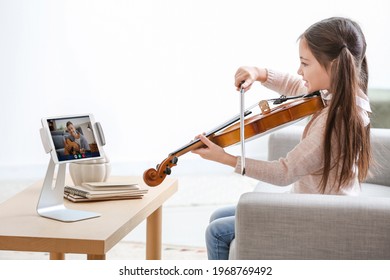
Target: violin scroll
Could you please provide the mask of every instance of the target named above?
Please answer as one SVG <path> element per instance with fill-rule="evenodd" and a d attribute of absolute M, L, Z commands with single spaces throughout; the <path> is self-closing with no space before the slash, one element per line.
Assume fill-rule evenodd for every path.
<path fill-rule="evenodd" d="M 166 176 L 171 174 L 171 169 L 172 167 L 177 165 L 178 159 L 175 155 L 171 155 L 161 163 L 162 164 L 157 165 L 156 169 L 152 168 L 149 169 L 144 172 L 143 177 L 145 183 L 149 186 L 153 187 L 158 185 L 162 183 Z"/>

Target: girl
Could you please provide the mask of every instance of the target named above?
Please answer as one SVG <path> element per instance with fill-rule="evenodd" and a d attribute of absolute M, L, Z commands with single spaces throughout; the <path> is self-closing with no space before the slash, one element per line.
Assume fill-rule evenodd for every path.
<path fill-rule="evenodd" d="M 298 70 L 301 79 L 269 69 L 253 67 L 240 67 L 235 74 L 235 85 L 239 91 L 241 86 L 246 92 L 256 80 L 265 86 L 283 95 L 299 95 L 320 90 L 326 107 L 314 114 L 306 126 L 299 144 L 283 158 L 270 162 L 250 159 L 246 159 L 246 175 L 262 181 L 282 186 L 293 184 L 292 192 L 297 193 L 356 195 L 359 191 L 359 183 L 366 178 L 371 158 L 370 149 L 370 127 L 368 114 L 371 112 L 367 95 L 368 73 L 366 57 L 366 42 L 361 29 L 357 23 L 345 18 L 329 18 L 316 23 L 307 29 L 299 38 L 299 50 L 300 66 Z M 206 232 L 206 243 L 209 259 L 228 259 L 230 243 L 234 238 L 235 207 L 218 210 L 213 214 Z M 240 158 L 227 153 L 204 136 L 198 135 L 206 147 L 192 151 L 203 158 L 232 166 L 238 174 L 241 169 Z"/>

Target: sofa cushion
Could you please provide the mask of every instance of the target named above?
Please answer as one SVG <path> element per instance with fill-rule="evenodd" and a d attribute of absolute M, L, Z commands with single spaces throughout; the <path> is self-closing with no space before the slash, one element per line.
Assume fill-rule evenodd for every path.
<path fill-rule="evenodd" d="M 64 148 L 64 143 L 65 139 L 64 135 L 53 135 L 52 137 L 54 144 L 55 148 L 58 149 Z"/>
<path fill-rule="evenodd" d="M 382 197 L 386 197 L 390 198 L 390 188 L 389 186 L 366 183 L 363 183 L 361 187 L 361 192 L 360 196 L 367 196 Z"/>
<path fill-rule="evenodd" d="M 365 182 L 373 184 L 390 186 L 390 129 L 371 129 L 371 141 L 373 160 L 374 161 L 370 169 L 370 175 Z"/>

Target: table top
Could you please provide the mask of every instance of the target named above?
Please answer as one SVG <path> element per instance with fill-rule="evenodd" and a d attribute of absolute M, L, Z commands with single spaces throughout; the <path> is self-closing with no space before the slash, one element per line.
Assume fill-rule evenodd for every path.
<path fill-rule="evenodd" d="M 142 199 L 130 200 L 101 201 L 97 202 L 73 203 L 64 199 L 64 205 L 70 209 L 90 211 L 101 213 L 100 217 L 68 223 L 50 219 L 39 216 L 36 209 L 43 181 L 37 182 L 0 205 L 0 250 L 77 253 L 102 255 L 106 253 L 132 230 L 158 208 L 178 190 L 178 183 L 176 179 L 166 178 L 163 183 L 156 187 L 149 187 L 145 185 L 141 177 L 112 177 L 107 181 L 131 181 L 148 188 L 148 192 Z"/>

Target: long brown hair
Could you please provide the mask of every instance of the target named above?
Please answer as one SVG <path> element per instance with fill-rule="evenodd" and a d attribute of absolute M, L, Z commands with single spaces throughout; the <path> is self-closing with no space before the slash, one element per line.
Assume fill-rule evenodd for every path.
<path fill-rule="evenodd" d="M 324 168 L 320 186 L 320 191 L 324 194 L 328 182 L 330 171 L 336 167 L 337 186 L 338 191 L 352 180 L 358 171 L 358 179 L 360 183 L 366 178 L 371 160 L 370 137 L 370 125 L 365 126 L 356 103 L 356 99 L 359 89 L 367 95 L 368 77 L 368 69 L 366 55 L 366 43 L 364 35 L 359 25 L 350 19 L 334 17 L 316 23 L 307 29 L 299 38 L 305 38 L 312 53 L 318 61 L 326 70 L 330 70 L 331 85 L 329 90 L 332 94 L 332 99 L 330 103 L 324 138 Z M 337 148 L 332 150 L 332 139 L 336 140 Z M 332 157 L 335 161 L 332 165 Z M 336 155 L 332 152 L 337 151 Z"/>

